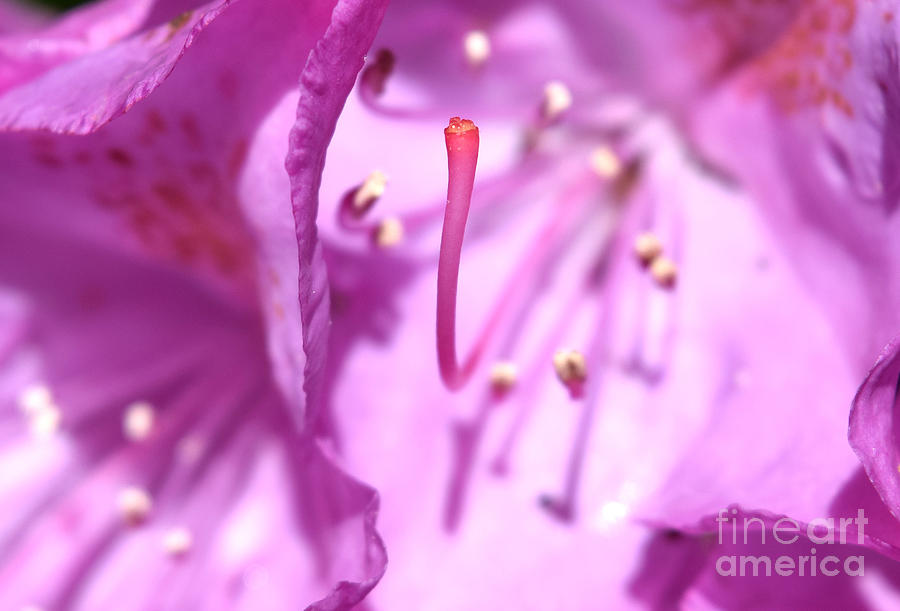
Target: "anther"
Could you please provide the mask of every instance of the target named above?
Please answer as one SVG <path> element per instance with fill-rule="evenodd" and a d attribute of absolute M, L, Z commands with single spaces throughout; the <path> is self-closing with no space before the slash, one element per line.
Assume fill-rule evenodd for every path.
<path fill-rule="evenodd" d="M 24 413 L 29 414 L 33 413 L 42 408 L 54 405 L 51 391 L 47 386 L 41 385 L 33 385 L 25 388 L 20 394 L 18 398 L 19 406 Z"/>
<path fill-rule="evenodd" d="M 592 168 L 599 177 L 606 179 L 612 179 L 619 175 L 622 169 L 622 163 L 618 155 L 610 148 L 606 146 L 602 146 L 593 150 L 590 157 L 590 163 Z"/>
<path fill-rule="evenodd" d="M 567 386 L 574 391 L 583 384 L 587 377 L 587 370 L 585 358 L 581 353 L 575 350 L 559 350 L 554 355 L 552 360 L 555 371 L 559 379 Z"/>
<path fill-rule="evenodd" d="M 130 486 L 121 490 L 118 496 L 117 503 L 118 508 L 123 520 L 129 525 L 134 526 L 141 524 L 148 516 L 152 508 L 152 502 L 148 493 L 142 489 L 134 486 Z"/>
<path fill-rule="evenodd" d="M 663 250 L 662 242 L 656 235 L 650 232 L 646 232 L 637 236 L 634 243 L 634 250 L 635 254 L 641 263 L 645 265 L 649 265 L 658 257 L 662 254 Z"/>
<path fill-rule="evenodd" d="M 553 121 L 559 118 L 572 104 L 572 96 L 570 90 L 564 83 L 557 81 L 552 81 L 547 83 L 544 89 L 544 97 L 541 109 L 542 114 L 545 119 L 549 121 Z"/>
<path fill-rule="evenodd" d="M 676 282 L 678 273 L 676 264 L 670 259 L 661 255 L 655 258 L 650 265 L 650 274 L 659 286 L 665 288 L 673 288 Z"/>
<path fill-rule="evenodd" d="M 490 40 L 485 32 L 478 30 L 474 30 L 467 33 L 464 39 L 463 43 L 466 59 L 470 66 L 474 68 L 479 68 L 489 59 L 491 52 Z"/>
<path fill-rule="evenodd" d="M 383 93 L 387 79 L 393 71 L 396 62 L 394 54 L 389 49 L 381 49 L 375 53 L 374 61 L 363 70 L 361 77 L 362 90 L 375 96 L 378 96 Z"/>
<path fill-rule="evenodd" d="M 387 181 L 387 176 L 378 169 L 369 174 L 362 184 L 355 190 L 351 201 L 354 216 L 359 217 L 363 216 L 371 207 L 384 193 Z"/>
<path fill-rule="evenodd" d="M 127 407 L 123 418 L 123 432 L 127 438 L 133 441 L 140 441 L 145 439 L 151 434 L 155 419 L 155 411 L 152 405 L 144 401 L 140 401 L 132 404 Z"/>
<path fill-rule="evenodd" d="M 374 244 L 380 248 L 390 248 L 395 246 L 401 242 L 404 236 L 404 229 L 401 219 L 394 217 L 388 217 L 380 222 L 374 230 L 373 238 Z"/>
<path fill-rule="evenodd" d="M 193 538 L 191 532 L 185 528 L 175 528 L 168 531 L 164 536 L 162 542 L 163 548 L 166 554 L 173 558 L 180 558 L 186 555 L 191 549 L 193 542 Z"/>
<path fill-rule="evenodd" d="M 59 409 L 52 405 L 36 409 L 38 410 L 29 415 L 29 423 L 31 432 L 34 437 L 41 438 L 46 438 L 52 436 L 59 428 L 61 420 L 61 413 Z"/>
<path fill-rule="evenodd" d="M 518 375 L 517 367 L 514 363 L 507 361 L 501 361 L 494 364 L 491 370 L 490 375 L 491 386 L 496 394 L 504 394 L 510 390 L 516 383 Z"/>

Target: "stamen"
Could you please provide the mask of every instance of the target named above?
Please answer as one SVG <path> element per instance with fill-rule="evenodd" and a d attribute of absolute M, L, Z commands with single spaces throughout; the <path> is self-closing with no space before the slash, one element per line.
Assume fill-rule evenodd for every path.
<path fill-rule="evenodd" d="M 586 194 L 596 188 L 596 179 L 587 171 L 565 191 L 550 221 L 540 232 L 527 255 L 517 266 L 501 291 L 467 357 L 461 365 L 457 358 L 455 339 L 455 322 L 460 256 L 467 218 L 469 212 L 477 162 L 479 139 L 478 129 L 471 121 L 453 117 L 445 131 L 449 176 L 447 204 L 445 208 L 437 276 L 437 320 L 436 328 L 438 360 L 442 380 L 449 390 L 458 390 L 468 381 L 490 340 L 507 317 L 510 308 L 517 303 L 517 298 L 534 280 L 537 266 L 541 265 L 554 248 L 561 246 L 558 242 L 568 227 L 576 221 L 574 214 L 579 210 Z"/>
<path fill-rule="evenodd" d="M 501 361 L 494 364 L 491 370 L 490 377 L 492 388 L 497 395 L 504 395 L 515 385 L 518 375 L 517 367 L 514 363 L 507 361 Z"/>
<path fill-rule="evenodd" d="M 375 98 L 383 93 L 387 79 L 393 71 L 396 61 L 394 54 L 389 49 L 381 49 L 375 53 L 374 61 L 365 68 L 362 73 L 360 82 L 362 86 L 361 89 L 364 95 L 370 95 Z"/>
<path fill-rule="evenodd" d="M 61 412 L 56 406 L 51 404 L 38 408 L 28 415 L 31 434 L 35 437 L 40 438 L 47 438 L 53 435 L 59 428 L 61 420 Z"/>
<path fill-rule="evenodd" d="M 20 394 L 18 398 L 19 405 L 22 411 L 27 414 L 33 413 L 39 409 L 53 405 L 53 398 L 50 389 L 46 386 L 38 384 L 26 387 Z"/>
<path fill-rule="evenodd" d="M 605 179 L 612 179 L 618 176 L 622 169 L 622 163 L 618 155 L 609 147 L 603 146 L 595 149 L 591 154 L 590 160 L 591 166 L 598 176 Z"/>
<path fill-rule="evenodd" d="M 395 246 L 403 240 L 404 234 L 404 227 L 402 221 L 396 217 L 388 217 L 380 222 L 374 230 L 373 239 L 374 243 L 380 248 L 390 248 Z"/>
<path fill-rule="evenodd" d="M 545 119 L 550 122 L 554 121 L 560 117 L 572 104 L 573 100 L 569 88 L 563 83 L 559 81 L 551 81 L 545 86 L 543 103 L 541 109 L 542 114 Z"/>
<path fill-rule="evenodd" d="M 673 288 L 676 282 L 678 272 L 676 264 L 670 259 L 664 256 L 660 255 L 653 260 L 650 266 L 650 273 L 653 278 L 660 287 L 668 289 Z"/>
<path fill-rule="evenodd" d="M 146 439 L 151 432 L 154 424 L 155 416 L 155 411 L 152 405 L 144 401 L 140 401 L 132 404 L 127 407 L 123 418 L 123 433 L 129 440 L 136 441 L 140 441 Z"/>
<path fill-rule="evenodd" d="M 180 558 L 186 555 L 190 550 L 193 543 L 193 538 L 191 532 L 185 528 L 174 528 L 165 534 L 162 542 L 163 548 L 167 555 L 173 558 Z"/>
<path fill-rule="evenodd" d="M 364 215 L 372 206 L 384 193 L 387 181 L 387 176 L 379 170 L 374 170 L 354 192 L 352 199 L 352 207 L 354 215 L 358 218 Z"/>
<path fill-rule="evenodd" d="M 462 368 L 458 364 L 455 341 L 455 320 L 460 256 L 473 187 L 479 146 L 479 130 L 472 121 L 453 117 L 444 131 L 448 160 L 448 191 L 439 256 L 437 280 L 437 305 L 436 328 L 439 368 L 443 382 L 452 391 L 462 387 L 471 375 L 477 361 L 479 349 L 475 350 Z"/>
<path fill-rule="evenodd" d="M 575 350 L 559 350 L 554 355 L 552 360 L 554 368 L 558 377 L 569 389 L 573 395 L 579 395 L 582 387 L 587 377 L 587 370 L 585 358 L 581 353 Z"/>
<path fill-rule="evenodd" d="M 117 504 L 122 518 L 128 525 L 135 526 L 141 524 L 148 516 L 152 508 L 152 502 L 148 492 L 138 487 L 130 486 L 121 490 L 118 497 Z"/>
<path fill-rule="evenodd" d="M 467 61 L 472 68 L 480 68 L 489 58 L 491 54 L 491 48 L 490 41 L 485 31 L 475 30 L 467 33 L 464 39 L 464 50 Z"/>
<path fill-rule="evenodd" d="M 663 248 L 662 243 L 656 235 L 650 232 L 641 233 L 635 240 L 634 245 L 634 252 L 643 265 L 649 265 L 662 254 Z"/>

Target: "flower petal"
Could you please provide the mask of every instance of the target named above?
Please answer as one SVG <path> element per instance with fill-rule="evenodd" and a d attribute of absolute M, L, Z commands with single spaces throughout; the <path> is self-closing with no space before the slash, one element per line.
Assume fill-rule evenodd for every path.
<path fill-rule="evenodd" d="M 315 411 L 321 400 L 322 371 L 325 365 L 326 343 L 329 308 L 327 281 L 315 224 L 318 210 L 318 196 L 327 145 L 331 138 L 340 112 L 362 66 L 365 54 L 371 45 L 386 8 L 386 1 L 343 0 L 338 3 L 332 16 L 332 21 L 322 40 L 316 45 L 301 76 L 301 88 L 296 121 L 291 131 L 286 167 L 291 180 L 291 194 L 299 255 L 299 271 L 300 285 L 309 289 L 300 292 L 300 310 L 304 332 L 304 350 L 307 359 L 303 378 L 308 404 Z"/>
<path fill-rule="evenodd" d="M 900 381 L 900 338 L 887 345 L 864 381 L 853 401 L 853 407 L 850 414 L 849 440 L 851 445 L 862 463 L 868 476 L 894 517 L 900 516 L 900 458 L 897 445 L 894 413 L 897 406 L 898 385 Z"/>

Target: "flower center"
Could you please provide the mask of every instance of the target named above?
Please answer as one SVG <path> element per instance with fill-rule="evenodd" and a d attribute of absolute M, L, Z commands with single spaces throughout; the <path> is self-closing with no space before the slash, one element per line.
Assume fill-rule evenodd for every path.
<path fill-rule="evenodd" d="M 454 427 L 455 459 L 445 506 L 444 523 L 448 531 L 456 528 L 481 441 L 496 406 L 512 397 L 508 427 L 491 453 L 490 467 L 498 476 L 508 472 L 521 434 L 539 408 L 535 400 L 548 377 L 560 385 L 575 408 L 575 433 L 569 448 L 560 491 L 540 496 L 540 506 L 556 518 L 567 521 L 574 517 L 581 473 L 607 367 L 617 366 L 651 384 L 659 380 L 669 354 L 672 293 L 678 278 L 678 223 L 670 206 L 663 208 L 640 180 L 647 159 L 654 159 L 642 130 L 651 129 L 655 118 L 627 101 L 610 99 L 590 114 L 576 102 L 583 98 L 560 82 L 551 81 L 534 105 L 535 113 L 523 127 L 522 156 L 504 175 L 474 184 L 481 136 L 474 122 L 454 116 L 444 130 L 448 162 L 447 201 L 395 217 L 386 216 L 411 242 L 443 218 L 436 282 L 436 349 L 440 376 L 445 387 L 455 392 L 470 383 L 484 357 L 495 359 L 486 372 L 485 391 L 475 415 Z M 497 289 L 497 294 L 466 352 L 457 353 L 457 298 L 462 248 L 469 215 L 510 201 L 552 177 L 553 193 L 543 221 Z M 386 246 L 377 237 L 386 221 L 365 222 L 364 216 L 375 206 L 389 206 L 382 183 L 373 198 L 366 179 L 347 192 L 339 207 L 339 223 L 346 229 L 368 233 L 376 246 Z M 363 75 L 359 92 L 368 108 L 383 117 L 414 118 L 431 115 L 420 110 L 384 106 L 376 100 L 385 83 Z M 560 312 L 531 323 L 539 296 L 549 290 L 549 277 L 556 276 L 566 293 L 553 300 Z M 525 325 L 537 344 L 521 342 Z M 526 349 L 536 358 L 522 357 Z M 370 70 L 380 70 L 378 59 Z"/>

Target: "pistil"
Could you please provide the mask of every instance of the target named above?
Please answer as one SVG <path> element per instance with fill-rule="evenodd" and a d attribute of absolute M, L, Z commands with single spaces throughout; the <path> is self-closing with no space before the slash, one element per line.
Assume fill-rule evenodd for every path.
<path fill-rule="evenodd" d="M 477 360 L 477 348 L 462 367 L 458 364 L 455 340 L 457 288 L 461 251 L 474 183 L 479 144 L 479 130 L 472 121 L 453 117 L 444 131 L 448 160 L 448 193 L 441 240 L 437 280 L 437 349 L 440 373 L 444 383 L 450 390 L 457 390 L 462 387 L 471 375 Z"/>

